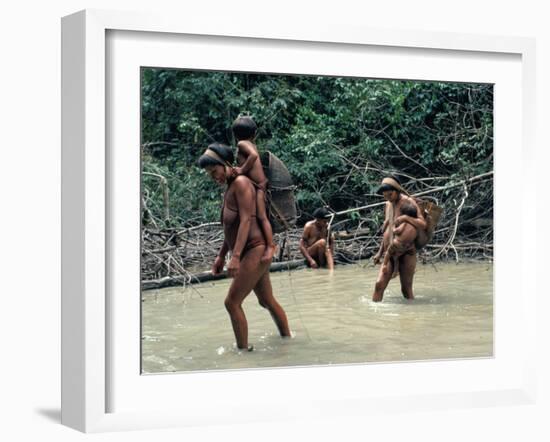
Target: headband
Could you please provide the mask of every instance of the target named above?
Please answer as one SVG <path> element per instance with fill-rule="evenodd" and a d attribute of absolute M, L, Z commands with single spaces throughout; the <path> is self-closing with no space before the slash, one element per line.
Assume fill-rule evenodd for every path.
<path fill-rule="evenodd" d="M 217 161 L 221 165 L 225 165 L 231 167 L 231 164 L 227 161 L 223 159 L 220 155 L 208 147 L 203 154 L 205 156 L 211 157 L 213 159 Z"/>
<path fill-rule="evenodd" d="M 394 179 L 390 177 L 387 177 L 382 180 L 382 184 L 386 184 L 389 185 L 395 189 L 407 195 L 408 195 L 407 191 Z"/>

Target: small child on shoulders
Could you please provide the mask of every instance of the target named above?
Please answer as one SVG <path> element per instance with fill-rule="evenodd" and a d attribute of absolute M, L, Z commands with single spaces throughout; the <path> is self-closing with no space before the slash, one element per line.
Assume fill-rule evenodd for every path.
<path fill-rule="evenodd" d="M 233 123 L 232 130 L 237 143 L 238 152 L 237 157 L 238 167 L 234 167 L 234 176 L 245 175 L 255 183 L 257 190 L 257 200 L 256 202 L 258 222 L 262 230 L 266 244 L 266 248 L 261 260 L 262 263 L 269 262 L 272 258 L 275 252 L 276 247 L 273 241 L 273 233 L 271 225 L 267 215 L 266 205 L 267 179 L 264 173 L 263 169 L 255 142 L 257 128 L 256 124 L 252 118 L 248 116 L 240 116 Z"/>

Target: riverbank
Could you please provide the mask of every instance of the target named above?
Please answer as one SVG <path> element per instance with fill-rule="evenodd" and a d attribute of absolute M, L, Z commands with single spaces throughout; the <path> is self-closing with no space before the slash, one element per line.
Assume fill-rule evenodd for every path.
<path fill-rule="evenodd" d="M 155 290 L 163 288 L 182 286 L 226 279 L 229 277 L 225 271 L 218 275 L 213 275 L 210 270 L 194 273 L 189 273 L 185 275 L 168 276 L 154 280 L 146 280 L 142 281 L 141 286 L 142 291 L 146 291 Z M 296 260 L 272 263 L 270 267 L 270 272 L 277 272 L 295 270 L 308 267 L 304 259 L 296 259 Z M 335 261 L 335 270 L 343 266 L 354 265 L 358 265 L 363 268 L 368 267 L 374 267 L 370 260 L 344 261 L 337 257 Z M 427 259 L 421 255 L 418 256 L 418 265 L 428 265 L 445 264 L 453 261 L 441 258 L 436 260 L 432 259 Z M 467 257 L 460 260 L 461 263 L 492 263 L 492 260 L 484 257 Z"/>

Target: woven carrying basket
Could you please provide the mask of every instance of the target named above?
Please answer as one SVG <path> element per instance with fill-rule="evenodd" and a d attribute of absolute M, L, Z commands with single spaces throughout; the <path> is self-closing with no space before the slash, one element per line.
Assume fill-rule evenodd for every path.
<path fill-rule="evenodd" d="M 276 156 L 272 153 L 268 151 L 261 154 L 261 162 L 268 182 L 267 199 L 267 209 L 272 227 L 274 233 L 278 233 L 286 230 L 295 225 L 297 217 L 296 205 L 294 195 L 295 188 L 290 174 L 284 163 Z"/>
<path fill-rule="evenodd" d="M 443 209 L 431 201 L 419 198 L 415 198 L 415 200 L 423 214 L 427 224 L 427 227 L 425 232 L 418 231 L 417 237 L 415 241 L 415 246 L 418 251 L 432 240 L 434 233 L 442 213 Z"/>

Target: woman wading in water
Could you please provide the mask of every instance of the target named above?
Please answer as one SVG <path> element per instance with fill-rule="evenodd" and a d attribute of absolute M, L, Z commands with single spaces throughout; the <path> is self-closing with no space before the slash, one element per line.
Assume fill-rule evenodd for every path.
<path fill-rule="evenodd" d="M 425 234 L 426 224 L 423 214 L 414 199 L 408 196 L 396 177 L 385 177 L 377 193 L 382 194 L 386 201 L 385 208 L 385 220 L 382 228 L 383 238 L 380 250 L 373 258 L 374 263 L 378 264 L 391 247 L 394 246 L 394 229 L 398 228 L 401 223 L 405 222 L 417 229 L 417 235 Z M 408 250 L 401 250 L 396 259 L 385 259 L 385 265 L 380 269 L 372 298 L 374 302 L 382 301 L 384 292 L 391 278 L 397 273 L 399 274 L 402 294 L 405 298 L 410 300 L 414 299 L 413 290 L 413 281 L 417 260 L 414 242 L 410 243 Z M 416 210 L 417 217 L 408 216 L 403 211 L 404 205 L 409 205 Z"/>
<path fill-rule="evenodd" d="M 261 306 L 269 311 L 282 337 L 290 337 L 290 332 L 285 312 L 273 296 L 269 272 L 270 261 L 260 262 L 266 247 L 265 239 L 256 217 L 256 190 L 253 182 L 245 175 L 234 176 L 232 168 L 234 157 L 230 147 L 219 144 L 211 144 L 199 159 L 199 167 L 204 168 L 214 181 L 227 187 L 225 192 L 221 218 L 224 230 L 224 242 L 212 267 L 212 274 L 222 273 L 226 254 L 231 251 L 231 259 L 227 267 L 227 273 L 233 280 L 225 301 L 225 306 L 230 316 L 238 348 L 252 350 L 254 346 L 248 345 L 248 327 L 242 304 L 247 295 L 253 290 Z"/>

